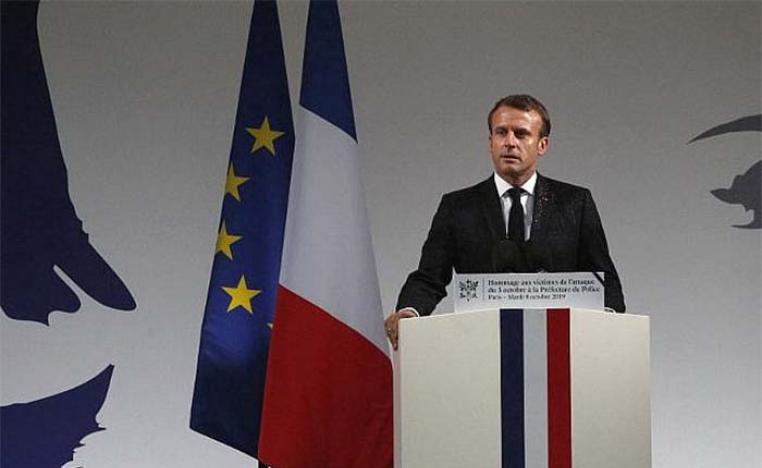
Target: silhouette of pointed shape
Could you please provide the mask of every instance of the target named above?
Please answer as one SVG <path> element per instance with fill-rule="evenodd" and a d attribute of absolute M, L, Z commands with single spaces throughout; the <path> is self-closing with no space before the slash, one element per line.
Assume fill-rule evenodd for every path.
<path fill-rule="evenodd" d="M 762 131 L 762 114 L 758 114 L 744 117 L 716 126 L 704 132 L 690 140 L 689 144 L 699 140 L 728 133 L 731 133 L 749 131 Z"/>
<path fill-rule="evenodd" d="M 2 162 L 0 166 L 0 217 L 3 254 L 0 258 L 0 274 L 3 280 L 0 302 L 6 315 L 14 319 L 35 321 L 47 324 L 51 311 L 76 312 L 80 307 L 80 299 L 58 276 L 53 267 L 58 266 L 86 293 L 102 304 L 115 309 L 132 310 L 137 306 L 127 287 L 89 242 L 69 196 L 67 176 L 39 44 L 37 27 L 38 1 L 4 2 L 0 12 L 2 62 L 0 66 L 0 101 L 2 125 L 0 143 Z"/>
<path fill-rule="evenodd" d="M 753 218 L 751 222 L 745 225 L 733 225 L 734 227 L 746 229 L 762 229 L 762 159 L 749 168 L 745 173 L 735 177 L 730 188 L 723 188 L 712 190 L 711 193 L 720 200 L 726 203 L 733 204 L 739 204 L 743 206 L 745 210 L 753 212 Z"/>
<path fill-rule="evenodd" d="M 108 392 L 113 371 L 113 365 L 109 365 L 94 378 L 74 388 L 55 395 L 31 402 L 0 407 L 0 417 L 3 426 L 0 435 L 0 465 L 4 468 L 58 468 L 72 460 L 75 449 L 82 446 L 81 440 L 87 435 L 106 429 L 99 426 L 95 418 L 102 406 Z"/>

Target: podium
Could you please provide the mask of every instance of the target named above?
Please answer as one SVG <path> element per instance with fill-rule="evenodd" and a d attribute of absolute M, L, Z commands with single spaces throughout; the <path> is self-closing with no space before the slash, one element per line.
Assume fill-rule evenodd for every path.
<path fill-rule="evenodd" d="M 645 468 L 651 466 L 649 317 L 580 309 L 498 309 L 401 320 L 399 328 L 399 345 L 394 357 L 394 410 L 395 468 L 467 467 L 586 468 Z"/>

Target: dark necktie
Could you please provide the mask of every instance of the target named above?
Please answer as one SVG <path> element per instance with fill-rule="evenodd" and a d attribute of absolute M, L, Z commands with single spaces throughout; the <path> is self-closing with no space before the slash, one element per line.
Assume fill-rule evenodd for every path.
<path fill-rule="evenodd" d="M 520 198 L 523 190 L 519 188 L 514 187 L 508 190 L 508 194 L 511 200 L 511 206 L 509 214 L 508 237 L 515 242 L 523 242 L 525 238 L 524 213 Z"/>

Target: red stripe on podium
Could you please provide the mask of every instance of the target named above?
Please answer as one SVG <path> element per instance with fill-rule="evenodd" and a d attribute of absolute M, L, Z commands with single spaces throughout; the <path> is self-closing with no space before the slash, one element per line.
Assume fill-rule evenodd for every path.
<path fill-rule="evenodd" d="M 570 309 L 547 309 L 548 381 L 548 468 L 572 468 L 571 423 L 571 386 L 570 363 Z"/>

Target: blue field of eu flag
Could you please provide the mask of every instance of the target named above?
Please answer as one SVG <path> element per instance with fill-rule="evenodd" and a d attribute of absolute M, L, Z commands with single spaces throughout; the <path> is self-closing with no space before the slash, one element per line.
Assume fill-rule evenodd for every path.
<path fill-rule="evenodd" d="M 217 240 L 202 328 L 190 424 L 192 429 L 255 457 L 257 453 L 265 374 L 279 275 L 294 145 L 294 132 L 276 2 L 269 0 L 257 0 L 254 4 L 226 180 Z"/>

